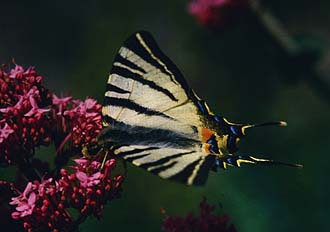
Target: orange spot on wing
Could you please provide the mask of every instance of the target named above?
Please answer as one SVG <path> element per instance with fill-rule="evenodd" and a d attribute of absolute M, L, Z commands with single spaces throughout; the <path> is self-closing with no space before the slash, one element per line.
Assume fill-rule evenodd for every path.
<path fill-rule="evenodd" d="M 206 143 L 211 137 L 215 132 L 207 128 L 202 128 L 201 132 L 202 140 L 203 143 Z"/>
<path fill-rule="evenodd" d="M 211 153 L 210 150 L 211 145 L 206 143 L 204 144 L 203 145 L 204 151 L 207 153 Z"/>

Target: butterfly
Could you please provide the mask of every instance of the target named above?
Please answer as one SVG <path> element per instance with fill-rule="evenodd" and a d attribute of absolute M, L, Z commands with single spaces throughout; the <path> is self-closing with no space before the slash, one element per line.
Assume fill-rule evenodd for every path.
<path fill-rule="evenodd" d="M 110 151 L 114 155 L 163 178 L 177 181 L 190 185 L 205 185 L 209 171 L 230 166 L 240 167 L 242 163 L 259 164 L 282 164 L 297 167 L 301 166 L 297 164 L 290 164 L 264 159 L 236 154 L 238 141 L 243 137 L 248 129 L 262 126 L 271 125 L 286 126 L 285 122 L 272 122 L 260 124 L 238 124 L 230 122 L 226 118 L 217 116 L 212 112 L 206 102 L 199 97 L 189 86 L 180 71 L 175 65 L 160 49 L 149 32 L 139 31 L 130 36 L 124 43 L 116 56 L 107 82 L 102 111 L 102 121 L 103 129 L 97 139 L 99 145 Z"/>

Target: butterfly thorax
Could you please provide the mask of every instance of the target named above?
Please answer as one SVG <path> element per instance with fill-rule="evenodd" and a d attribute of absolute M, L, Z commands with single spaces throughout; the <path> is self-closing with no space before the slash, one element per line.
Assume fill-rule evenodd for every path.
<path fill-rule="evenodd" d="M 207 128 L 202 128 L 200 134 L 201 132 L 201 136 L 203 144 L 202 146 L 204 151 L 204 152 L 215 155 L 220 157 L 224 154 L 228 154 L 229 153 L 227 147 L 227 145 L 228 135 L 224 134 L 222 135 L 219 133 L 211 129 Z"/>

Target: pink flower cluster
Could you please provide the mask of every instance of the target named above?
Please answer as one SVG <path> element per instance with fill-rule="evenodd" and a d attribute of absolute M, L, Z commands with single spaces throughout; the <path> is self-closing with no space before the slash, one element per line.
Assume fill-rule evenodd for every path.
<path fill-rule="evenodd" d="M 15 219 L 23 218 L 32 214 L 34 211 L 39 213 L 38 217 L 39 219 L 41 215 L 45 216 L 45 209 L 44 205 L 50 205 L 49 199 L 54 195 L 56 187 L 54 181 L 50 178 L 41 182 L 36 180 L 27 184 L 24 191 L 20 195 L 16 197 L 12 197 L 11 205 L 16 205 L 16 211 L 12 213 L 12 217 Z M 39 209 L 36 205 L 41 199 L 43 210 Z M 15 191 L 20 192 L 19 189 Z"/>
<path fill-rule="evenodd" d="M 46 88 L 42 86 L 42 78 L 32 66 L 25 70 L 21 66 L 15 64 L 15 68 L 8 71 L 0 70 L 0 86 L 1 90 L 0 97 L 0 162 L 11 164 L 16 162 L 32 154 L 35 148 L 41 145 L 48 145 L 53 140 L 60 150 L 67 142 L 71 140 L 71 145 L 77 148 L 81 148 L 81 146 L 95 141 L 102 128 L 101 121 L 101 105 L 97 103 L 94 99 L 88 98 L 84 101 L 74 100 L 70 97 L 61 98 L 49 92 Z"/>
<path fill-rule="evenodd" d="M 201 25 L 213 28 L 214 27 L 221 27 L 226 25 L 236 19 L 240 14 L 242 9 L 246 9 L 249 4 L 249 0 L 193 0 L 188 7 L 188 12 L 197 19 L 197 20 Z"/>
<path fill-rule="evenodd" d="M 72 128 L 71 137 L 72 135 L 73 145 L 80 147 L 83 145 L 90 143 L 95 143 L 97 135 L 101 132 L 102 127 L 101 122 L 101 116 L 100 112 L 102 108 L 100 104 L 97 104 L 96 100 L 89 98 L 84 101 L 76 100 L 72 101 L 73 105 L 72 109 L 66 109 L 64 112 L 64 116 L 67 116 L 68 122 L 72 122 L 70 126 Z"/>
<path fill-rule="evenodd" d="M 42 85 L 42 78 L 34 68 L 30 67 L 25 70 L 22 66 L 15 64 L 14 68 L 10 69 L 3 66 L 0 70 L 0 164 L 17 165 L 16 182 L 0 181 L 0 192 L 4 193 L 1 199 L 0 204 L 7 203 L 7 207 L 0 206 L 0 214 L 5 213 L 1 210 L 8 208 L 10 202 L 12 209 L 11 218 L 18 222 L 28 231 L 73 231 L 89 216 L 100 218 L 105 204 L 115 198 L 119 197 L 122 175 L 113 176 L 112 174 L 117 162 L 113 159 L 106 160 L 101 164 L 104 154 L 99 154 L 91 158 L 74 158 L 75 165 L 68 167 L 68 161 L 74 156 L 81 157 L 82 146 L 89 144 L 95 144 L 97 136 L 102 129 L 101 120 L 101 106 L 94 99 L 88 98 L 84 101 L 71 99 L 72 97 L 59 97 L 53 94 Z M 47 146 L 52 143 L 55 147 L 55 168 L 50 171 L 50 163 L 42 161 L 35 156 L 36 147 Z M 75 209 L 77 217 L 72 216 L 68 209 Z"/>
<path fill-rule="evenodd" d="M 162 230 L 165 232 L 189 232 L 193 231 L 206 232 L 236 232 L 234 225 L 229 223 L 229 217 L 224 215 L 222 216 L 214 215 L 215 206 L 209 205 L 206 201 L 206 199 L 202 199 L 204 200 L 200 203 L 200 214 L 197 218 L 190 212 L 185 218 L 179 217 L 175 217 L 166 215 L 163 224 Z"/>
<path fill-rule="evenodd" d="M 51 137 L 51 128 L 52 120 L 46 113 L 50 111 L 51 95 L 49 91 L 41 85 L 42 78 L 32 66 L 25 70 L 20 66 L 15 64 L 15 68 L 8 71 L 0 69 L 0 89 L 1 87 L 0 97 L 0 163 L 9 163 L 16 162 L 21 159 L 23 154 L 31 154 L 36 146 L 49 144 Z"/>
<path fill-rule="evenodd" d="M 103 207 L 107 202 L 119 196 L 119 188 L 122 181 L 122 176 L 118 175 L 111 178 L 111 172 L 115 167 L 115 160 L 111 159 L 106 161 L 104 167 L 100 169 L 101 163 L 97 161 L 93 161 L 85 159 L 75 159 L 76 165 L 72 167 L 73 173 L 70 174 L 66 169 L 61 169 L 61 177 L 58 181 L 51 178 L 41 181 L 29 182 L 24 191 L 17 196 L 12 198 L 10 204 L 16 206 L 12 216 L 15 219 L 19 219 L 23 221 L 24 228 L 29 231 L 39 230 L 52 231 L 63 231 L 63 228 L 67 228 L 67 232 L 71 229 L 75 228 L 77 220 L 82 220 L 88 216 L 92 215 L 101 219 Z M 75 209 L 79 216 L 75 220 L 68 209 Z"/>
<path fill-rule="evenodd" d="M 102 168 L 100 162 L 95 160 L 81 159 L 74 159 L 77 165 L 73 167 L 74 173 L 70 174 L 64 169 L 61 170 L 61 179 L 59 180 L 59 184 L 62 193 L 65 197 L 63 205 L 69 205 L 78 210 L 83 215 L 93 215 L 98 218 L 101 218 L 103 208 L 107 201 L 118 197 L 119 191 L 118 191 L 123 179 L 122 175 L 117 175 L 112 178 L 111 175 L 112 170 L 115 168 L 116 162 L 114 159 L 107 160 Z"/>

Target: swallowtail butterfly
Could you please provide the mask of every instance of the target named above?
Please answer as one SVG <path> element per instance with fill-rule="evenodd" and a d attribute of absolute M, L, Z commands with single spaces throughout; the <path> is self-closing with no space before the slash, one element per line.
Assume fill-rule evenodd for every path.
<path fill-rule="evenodd" d="M 270 125 L 286 126 L 286 122 L 274 122 L 259 124 L 235 124 L 222 117 L 214 115 L 205 101 L 198 97 L 194 91 L 190 88 L 180 71 L 160 49 L 153 38 L 148 32 L 141 31 L 134 34 L 126 40 L 116 56 L 107 82 L 104 102 L 102 110 L 103 122 L 103 129 L 98 138 L 98 145 L 108 150 L 115 156 L 120 157 L 163 178 L 175 180 L 190 185 L 201 185 L 205 183 L 210 170 L 215 170 L 219 167 L 225 168 L 229 165 L 239 167 L 242 163 L 261 164 L 283 164 L 298 167 L 298 164 L 288 164 L 271 160 L 239 155 L 235 154 L 237 150 L 237 142 L 244 136 L 247 129 L 255 127 Z"/>

